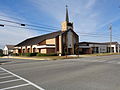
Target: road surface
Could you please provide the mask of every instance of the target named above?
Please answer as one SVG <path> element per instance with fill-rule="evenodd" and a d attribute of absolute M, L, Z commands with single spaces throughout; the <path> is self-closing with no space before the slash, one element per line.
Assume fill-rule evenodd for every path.
<path fill-rule="evenodd" d="M 120 90 L 120 55 L 113 55 L 109 56 L 98 56 L 75 59 L 63 60 L 46 61 L 32 60 L 12 59 L 4 59 L 0 58 L 0 62 L 5 64 L 0 65 L 0 90 Z"/>

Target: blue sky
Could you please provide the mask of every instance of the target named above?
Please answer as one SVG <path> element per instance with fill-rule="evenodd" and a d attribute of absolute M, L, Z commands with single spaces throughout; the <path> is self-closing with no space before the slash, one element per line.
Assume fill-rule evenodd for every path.
<path fill-rule="evenodd" d="M 80 37 L 80 41 L 103 42 L 108 42 L 109 40 L 109 32 L 108 28 L 111 23 L 113 27 L 113 41 L 117 41 L 120 42 L 120 8 L 118 8 L 120 5 L 120 0 L 0 0 L 0 19 L 5 19 L 23 23 L 39 25 L 43 24 L 56 27 L 59 31 L 61 29 L 61 25 L 60 25 L 65 19 L 65 7 L 66 3 L 69 7 L 69 13 L 70 21 L 74 23 L 74 29 Z M 19 28 L 12 27 L 6 26 L 4 27 L 0 27 L 0 48 L 4 48 L 2 47 L 6 44 L 16 44 L 25 39 L 29 37 L 31 37 L 47 33 L 49 32 L 43 31 L 45 29 L 39 29 L 42 31 L 36 31 L 32 29 L 31 30 Z M 5 24 L 18 26 L 18 25 L 1 21 L 0 20 L 0 24 Z M 51 31 L 56 31 L 54 30 L 48 30 Z"/>

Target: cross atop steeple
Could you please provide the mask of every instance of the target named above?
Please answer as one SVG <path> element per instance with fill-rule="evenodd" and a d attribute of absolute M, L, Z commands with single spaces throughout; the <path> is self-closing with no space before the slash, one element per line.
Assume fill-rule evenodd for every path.
<path fill-rule="evenodd" d="M 66 21 L 69 22 L 68 10 L 68 6 L 66 4 Z"/>
<path fill-rule="evenodd" d="M 65 20 L 66 21 L 62 22 L 61 26 L 62 24 L 62 31 L 65 31 L 70 29 L 73 30 L 73 23 L 69 21 L 68 8 L 67 4 L 66 7 L 66 15 Z"/>

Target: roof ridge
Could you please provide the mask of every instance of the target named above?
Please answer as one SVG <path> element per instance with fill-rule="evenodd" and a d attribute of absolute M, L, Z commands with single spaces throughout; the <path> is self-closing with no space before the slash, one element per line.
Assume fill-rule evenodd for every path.
<path fill-rule="evenodd" d="M 25 46 L 38 44 L 38 43 L 43 41 L 47 39 L 53 38 L 61 34 L 62 33 L 63 33 L 61 30 L 59 31 L 53 32 L 46 34 L 45 34 L 38 36 L 30 38 L 27 39 L 23 41 L 16 45 L 14 46 Z"/>
<path fill-rule="evenodd" d="M 51 32 L 51 33 L 44 34 L 37 36 L 26 39 L 26 40 L 35 38 L 40 37 L 47 35 L 54 33 L 55 33 L 55 32 Z M 61 32 L 59 31 L 55 31 L 57 32 Z"/>

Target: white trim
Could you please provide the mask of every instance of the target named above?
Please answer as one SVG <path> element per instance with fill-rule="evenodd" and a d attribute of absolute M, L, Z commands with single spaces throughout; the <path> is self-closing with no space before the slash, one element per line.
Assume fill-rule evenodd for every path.
<path fill-rule="evenodd" d="M 13 47 L 16 49 L 21 49 L 21 47 Z"/>
<path fill-rule="evenodd" d="M 92 48 L 89 46 L 79 46 L 79 48 Z"/>
<path fill-rule="evenodd" d="M 22 46 L 22 49 L 25 49 L 25 46 Z"/>
<path fill-rule="evenodd" d="M 55 45 L 53 46 L 41 45 L 36 47 L 37 48 L 55 48 Z"/>
<path fill-rule="evenodd" d="M 38 46 L 36 45 L 32 45 L 32 48 L 36 48 Z"/>
<path fill-rule="evenodd" d="M 27 46 L 27 50 L 29 48 L 31 48 L 31 46 Z"/>

